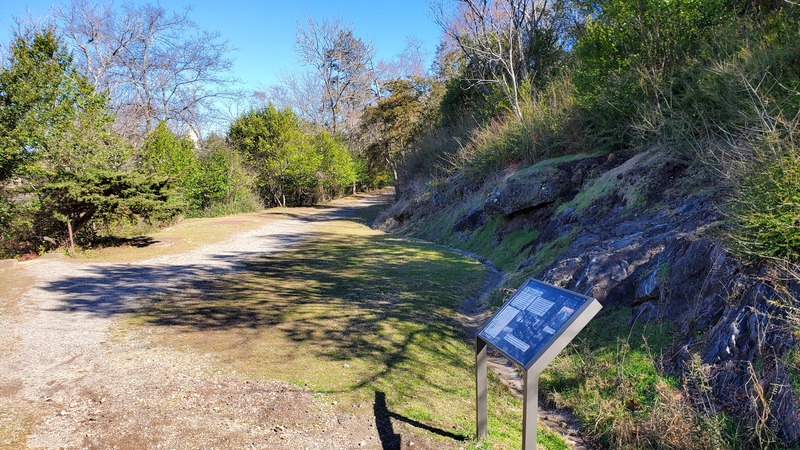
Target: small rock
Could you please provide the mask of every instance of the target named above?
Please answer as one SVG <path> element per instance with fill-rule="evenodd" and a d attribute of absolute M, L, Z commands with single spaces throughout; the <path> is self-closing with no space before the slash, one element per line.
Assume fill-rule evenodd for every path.
<path fill-rule="evenodd" d="M 282 434 L 280 437 L 280 439 L 284 440 L 286 439 L 286 435 Z"/>
<path fill-rule="evenodd" d="M 633 311 L 631 316 L 628 321 L 628 325 L 631 326 L 637 322 L 642 322 L 646 323 L 654 320 L 658 318 L 658 310 L 656 306 L 653 302 L 648 301 L 641 304 Z"/>
<path fill-rule="evenodd" d="M 358 443 L 359 447 L 364 447 L 366 444 L 366 442 L 364 441 L 362 441 Z"/>
<path fill-rule="evenodd" d="M 62 416 L 66 416 L 67 414 L 67 412 L 63 410 L 58 413 Z"/>
<path fill-rule="evenodd" d="M 343 366 L 343 368 L 348 368 L 351 366 L 347 363 L 344 363 Z"/>

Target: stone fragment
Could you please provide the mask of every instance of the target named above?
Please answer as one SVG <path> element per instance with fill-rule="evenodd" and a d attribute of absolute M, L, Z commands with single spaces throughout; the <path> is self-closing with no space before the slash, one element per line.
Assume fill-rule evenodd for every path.
<path fill-rule="evenodd" d="M 557 199 L 570 191 L 569 179 L 562 172 L 555 169 L 548 169 L 509 179 L 490 194 L 483 203 L 483 209 L 489 214 L 501 214 L 507 216 L 546 205 L 552 203 Z"/>

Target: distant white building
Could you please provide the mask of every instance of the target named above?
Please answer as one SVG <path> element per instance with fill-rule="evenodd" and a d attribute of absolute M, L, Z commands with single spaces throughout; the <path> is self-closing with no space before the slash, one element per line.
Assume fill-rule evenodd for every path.
<path fill-rule="evenodd" d="M 184 134 L 193 142 L 195 149 L 199 149 L 200 147 L 200 139 L 196 132 L 194 130 L 190 129 Z"/>

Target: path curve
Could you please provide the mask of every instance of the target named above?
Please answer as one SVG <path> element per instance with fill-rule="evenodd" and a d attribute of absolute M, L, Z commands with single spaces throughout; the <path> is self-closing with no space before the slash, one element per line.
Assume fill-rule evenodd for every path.
<path fill-rule="evenodd" d="M 385 201 L 380 195 L 362 195 L 354 199 L 310 212 L 309 216 L 271 221 L 251 231 L 233 234 L 229 239 L 182 253 L 123 264 L 81 262 L 45 258 L 18 264 L 9 275 L 34 279 L 32 287 L 20 293 L 15 302 L 17 312 L 1 315 L 0 344 L 6 348 L 0 355 L 0 418 L 35 430 L 21 441 L 34 448 L 135 448 L 150 447 L 183 448 L 214 447 L 241 448 L 378 448 L 379 436 L 374 426 L 342 427 L 335 411 L 306 390 L 281 382 L 242 380 L 233 373 L 223 373 L 205 356 L 182 350 L 172 350 L 149 343 L 147 330 L 135 331 L 117 325 L 120 314 L 134 310 L 146 298 L 156 294 L 165 294 L 185 283 L 233 273 L 248 259 L 289 249 L 311 232 L 315 221 L 345 217 L 355 209 Z M 13 437 L 15 430 L 6 430 L 0 422 L 0 433 Z M 280 423 L 289 422 L 302 426 L 285 427 Z"/>

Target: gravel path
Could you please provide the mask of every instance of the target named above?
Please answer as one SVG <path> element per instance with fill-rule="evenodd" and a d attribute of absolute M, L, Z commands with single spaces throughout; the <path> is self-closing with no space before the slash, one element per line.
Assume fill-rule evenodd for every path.
<path fill-rule="evenodd" d="M 221 373 L 208 359 L 188 351 L 176 351 L 149 344 L 147 331 L 133 332 L 117 325 L 118 315 L 133 310 L 142 298 L 178 288 L 181 284 L 235 272 L 244 260 L 290 248 L 313 231 L 315 221 L 347 215 L 352 209 L 381 201 L 377 196 L 362 196 L 304 217 L 272 221 L 254 230 L 233 235 L 229 240 L 184 253 L 124 264 L 104 264 L 42 259 L 20 264 L 13 273 L 33 278 L 33 286 L 18 297 L 16 313 L 2 315 L 0 342 L 5 349 L 0 355 L 0 421 L 39 422 L 33 433 L 26 438 L 29 448 L 196 448 L 200 447 L 255 448 L 381 448 L 374 422 L 342 427 L 342 418 L 310 393 L 284 383 L 243 380 L 232 373 Z"/>
<path fill-rule="evenodd" d="M 0 405 L 0 442 L 0 447 L 63 448 L 193 448 L 384 449 L 375 419 L 370 413 L 360 417 L 340 413 L 307 390 L 282 382 L 250 380 L 223 371 L 208 358 L 188 349 L 175 350 L 151 343 L 147 328 L 119 325 L 123 314 L 136 311 L 145 299 L 164 295 L 185 285 L 234 273 L 249 259 L 295 247 L 314 231 L 315 223 L 347 216 L 357 208 L 385 202 L 386 197 L 365 195 L 347 199 L 298 217 L 267 221 L 259 228 L 231 235 L 227 240 L 188 251 L 124 264 L 98 263 L 43 258 L 23 263 L 0 274 L 22 280 L 0 291 Z M 473 334 L 487 317 L 480 294 L 466 301 L 460 319 Z M 560 430 L 574 448 L 588 448 L 560 413 L 543 409 L 545 423 Z M 512 390 L 521 390 L 517 372 L 500 358 L 493 358 L 493 367 Z M 484 295 L 498 285 L 503 275 L 490 267 L 490 275 L 481 291 Z M 412 447 L 403 442 L 403 448 L 429 448 L 424 441 Z"/>

